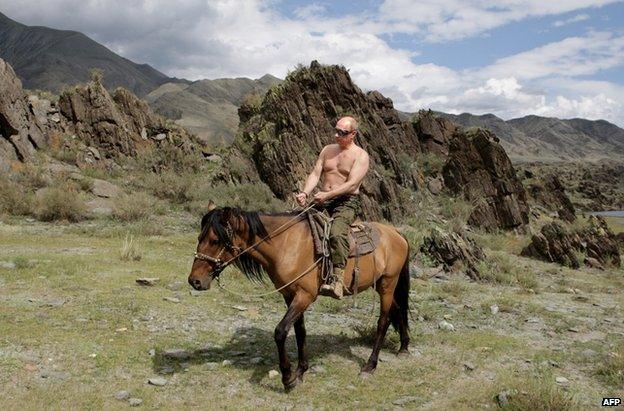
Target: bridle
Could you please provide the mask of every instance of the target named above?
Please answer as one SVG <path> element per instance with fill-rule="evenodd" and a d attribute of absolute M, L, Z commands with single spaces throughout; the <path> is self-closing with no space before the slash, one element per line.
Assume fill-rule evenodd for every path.
<path fill-rule="evenodd" d="M 222 271 L 235 260 L 241 256 L 278 233 L 283 228 L 288 229 L 298 221 L 299 217 L 305 213 L 315 205 L 312 203 L 301 211 L 301 212 L 269 234 L 250 246 L 243 250 L 239 247 L 234 245 L 233 242 L 234 232 L 229 221 L 225 224 L 225 229 L 227 237 L 225 243 L 215 257 L 206 254 L 195 252 L 194 257 L 199 260 L 211 262 L 216 265 L 211 274 L 212 279 L 218 279 Z M 233 252 L 234 256 L 225 262 L 221 259 L 222 254 L 227 250 Z"/>

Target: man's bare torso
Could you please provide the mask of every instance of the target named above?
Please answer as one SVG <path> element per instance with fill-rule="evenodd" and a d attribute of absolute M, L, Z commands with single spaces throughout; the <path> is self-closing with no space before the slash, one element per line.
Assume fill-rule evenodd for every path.
<path fill-rule="evenodd" d="M 364 153 L 363 149 L 355 145 L 353 145 L 347 149 L 342 150 L 338 144 L 330 144 L 324 149 L 323 166 L 321 177 L 321 191 L 329 191 L 340 186 L 346 182 L 353 166 L 357 158 Z M 355 194 L 359 193 L 359 185 L 349 194 Z"/>

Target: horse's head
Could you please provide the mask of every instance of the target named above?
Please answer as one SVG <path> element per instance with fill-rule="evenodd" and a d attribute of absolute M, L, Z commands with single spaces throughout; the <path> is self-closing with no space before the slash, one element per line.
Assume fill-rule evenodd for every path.
<path fill-rule="evenodd" d="M 189 284 L 197 290 L 205 290 L 210 288 L 211 281 L 218 276 L 223 269 L 228 261 L 235 256 L 235 252 L 240 249 L 235 244 L 233 221 L 233 214 L 231 208 L 217 208 L 211 203 L 208 213 L 203 216 L 201 223 L 201 231 L 198 239 L 198 243 L 192 268 L 188 280 Z"/>
<path fill-rule="evenodd" d="M 194 260 L 188 280 L 189 284 L 197 290 L 205 290 L 210 288 L 211 281 L 218 276 L 230 261 L 239 265 L 238 257 L 241 252 L 256 235 L 267 235 L 260 222 L 261 229 L 258 228 L 258 221 L 257 213 L 249 213 L 233 208 L 217 208 L 212 204 L 202 219 L 201 228 Z"/>

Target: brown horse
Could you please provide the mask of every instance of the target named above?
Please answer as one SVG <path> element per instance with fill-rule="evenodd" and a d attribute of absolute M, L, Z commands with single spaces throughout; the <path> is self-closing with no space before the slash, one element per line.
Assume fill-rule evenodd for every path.
<path fill-rule="evenodd" d="M 316 300 L 321 282 L 321 268 L 316 264 L 310 228 L 307 219 L 296 214 L 266 215 L 229 208 L 215 208 L 208 212 L 202 219 L 197 249 L 188 282 L 197 290 L 209 290 L 211 282 L 231 261 L 251 280 L 261 280 L 265 272 L 283 296 L 288 307 L 286 313 L 275 329 L 274 337 L 277 345 L 282 381 L 287 391 L 302 381 L 302 376 L 308 368 L 308 362 L 305 341 L 304 311 Z M 359 258 L 360 274 L 358 284 L 358 293 L 374 285 L 380 297 L 380 313 L 372 352 L 361 373 L 362 377 L 373 373 L 377 365 L 379 352 L 390 322 L 400 334 L 400 344 L 399 355 L 408 354 L 409 334 L 408 325 L 409 269 L 409 246 L 405 238 L 393 227 L 373 222 L 380 232 L 380 242 L 375 251 Z M 298 351 L 298 367 L 293 374 L 285 346 L 287 334 L 294 324 Z M 345 284 L 351 284 L 354 264 L 353 259 L 349 259 L 345 271 Z"/>

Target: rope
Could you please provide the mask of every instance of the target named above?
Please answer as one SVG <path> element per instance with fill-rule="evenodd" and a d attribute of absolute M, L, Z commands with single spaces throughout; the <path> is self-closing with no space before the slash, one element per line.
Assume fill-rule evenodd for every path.
<path fill-rule="evenodd" d="M 292 280 L 284 285 L 276 289 L 266 293 L 258 294 L 251 294 L 253 295 L 239 293 L 226 289 L 220 282 L 218 277 L 216 278 L 219 288 L 234 295 L 245 297 L 262 297 L 267 296 L 280 291 L 289 286 L 301 278 L 308 273 L 320 262 L 323 257 L 320 257 L 309 267 L 307 269 Z"/>

